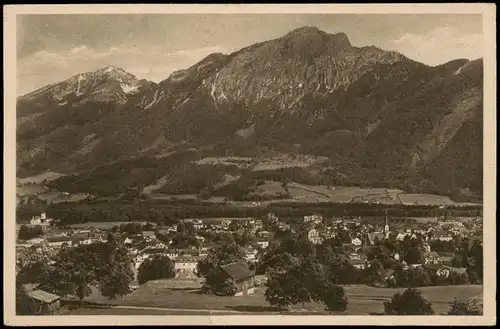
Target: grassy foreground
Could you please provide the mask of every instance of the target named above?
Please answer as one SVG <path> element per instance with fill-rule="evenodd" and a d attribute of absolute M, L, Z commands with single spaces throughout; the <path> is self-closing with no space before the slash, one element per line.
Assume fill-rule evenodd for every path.
<path fill-rule="evenodd" d="M 225 315 L 219 311 L 226 311 L 230 314 L 234 314 L 235 310 L 239 314 L 276 314 L 285 311 L 270 307 L 265 300 L 264 288 L 257 288 L 254 295 L 235 297 L 223 297 L 200 294 L 197 289 L 174 289 L 162 287 L 160 283 L 153 285 L 143 285 L 135 291 L 119 300 L 105 302 L 118 306 L 164 308 L 168 310 L 150 309 L 98 308 L 84 308 L 70 311 L 70 315 L 154 315 L 169 314 L 173 315 L 192 314 L 203 314 L 212 310 L 219 310 L 217 314 Z M 390 299 L 395 293 L 404 291 L 406 289 L 378 288 L 363 286 L 346 286 L 345 290 L 349 300 L 348 310 L 343 315 L 375 315 L 383 313 L 383 302 Z M 461 299 L 471 297 L 482 296 L 482 285 L 463 285 L 461 286 L 449 286 L 423 287 L 419 289 L 425 298 L 430 301 L 436 314 L 446 313 L 454 297 Z M 293 312 L 285 312 L 289 314 L 320 314 L 324 313 L 322 304 L 310 303 L 303 305 L 296 305 Z"/>

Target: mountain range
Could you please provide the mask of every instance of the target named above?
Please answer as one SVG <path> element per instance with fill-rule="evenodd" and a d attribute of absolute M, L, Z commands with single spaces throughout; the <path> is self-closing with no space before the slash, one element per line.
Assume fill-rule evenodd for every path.
<path fill-rule="evenodd" d="M 459 59 L 434 67 L 414 61 L 397 52 L 383 50 L 373 46 L 354 47 L 344 33 L 330 34 L 313 27 L 302 27 L 279 38 L 252 45 L 230 54 L 214 53 L 187 69 L 175 72 L 159 83 L 142 80 L 119 68 L 112 66 L 93 72 L 83 73 L 19 97 L 17 101 L 17 158 L 18 176 L 25 176 L 47 171 L 58 171 L 76 176 L 90 173 L 106 165 L 137 158 L 158 157 L 173 150 L 195 148 L 199 150 L 210 148 L 214 152 L 253 156 L 269 148 L 287 153 L 296 152 L 329 157 L 323 166 L 333 170 L 336 182 L 341 177 L 344 183 L 398 187 L 421 192 L 452 194 L 455 190 L 482 192 L 482 158 L 483 68 L 482 59 L 474 60 Z"/>

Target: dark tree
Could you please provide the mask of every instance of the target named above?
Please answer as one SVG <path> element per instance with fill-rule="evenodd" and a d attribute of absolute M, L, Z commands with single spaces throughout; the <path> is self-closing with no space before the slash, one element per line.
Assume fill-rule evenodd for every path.
<path fill-rule="evenodd" d="M 29 240 L 43 235 L 43 228 L 39 225 L 32 227 L 25 225 L 21 225 L 20 229 L 18 233 L 18 238 L 21 240 Z"/>
<path fill-rule="evenodd" d="M 220 266 L 235 262 L 242 261 L 244 262 L 245 257 L 240 247 L 234 243 L 226 243 L 228 244 L 216 245 L 210 249 L 206 258 L 199 261 L 197 265 L 197 272 L 199 276 L 206 277 L 210 271 L 219 267 Z"/>
<path fill-rule="evenodd" d="M 160 255 L 156 255 L 146 260 L 139 266 L 138 273 L 138 283 L 141 284 L 151 280 L 166 279 L 175 277 L 174 262 L 167 256 Z"/>
<path fill-rule="evenodd" d="M 300 264 L 295 264 L 285 270 L 282 266 L 278 266 L 269 271 L 266 283 L 267 288 L 265 294 L 266 300 L 270 305 L 284 308 L 301 303 L 311 302 L 311 297 L 308 289 L 308 285 L 304 278 Z"/>
<path fill-rule="evenodd" d="M 384 306 L 385 314 L 390 315 L 433 315 L 434 313 L 431 303 L 429 302 L 421 296 L 421 292 L 418 290 L 413 288 L 409 288 L 402 293 L 397 293 L 392 297 L 391 301 L 384 302 Z"/>
<path fill-rule="evenodd" d="M 73 295 L 78 297 L 82 304 L 85 297 L 91 294 L 91 286 L 99 286 L 102 294 L 111 298 L 122 295 L 128 292 L 126 288 L 120 288 L 128 285 L 134 277 L 130 268 L 130 260 L 128 257 L 126 249 L 118 248 L 114 245 L 103 243 L 96 243 L 88 245 L 83 245 L 71 248 L 63 249 L 56 255 L 54 264 L 48 267 L 46 271 L 42 274 L 39 280 L 40 288 L 52 292 L 61 296 Z M 114 287 L 101 283 L 115 281 Z M 118 284 L 117 280 L 121 280 Z"/>
<path fill-rule="evenodd" d="M 321 299 L 324 304 L 327 311 L 338 311 L 342 312 L 347 310 L 348 299 L 345 295 L 344 290 L 342 286 L 334 285 L 328 285 L 325 289 Z"/>
<path fill-rule="evenodd" d="M 470 265 L 476 273 L 479 278 L 479 280 L 483 281 L 483 248 L 482 244 L 479 240 L 475 240 L 472 245 L 469 252 L 469 257 L 471 258 L 472 262 Z"/>
<path fill-rule="evenodd" d="M 454 298 L 453 302 L 447 314 L 450 315 L 483 315 L 483 308 L 482 303 L 478 302 L 476 299 L 470 298 L 463 301 L 458 300 Z"/>
<path fill-rule="evenodd" d="M 24 286 L 16 281 L 16 315 L 33 315 L 35 311 L 34 305 L 29 297 L 28 297 L 25 289 Z"/>

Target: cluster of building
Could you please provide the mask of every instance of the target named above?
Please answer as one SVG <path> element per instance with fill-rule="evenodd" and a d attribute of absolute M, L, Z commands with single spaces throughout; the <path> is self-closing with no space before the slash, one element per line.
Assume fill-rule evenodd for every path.
<path fill-rule="evenodd" d="M 34 226 L 38 225 L 45 226 L 49 226 L 53 221 L 53 219 L 47 217 L 46 213 L 42 213 L 38 216 L 33 216 L 30 221 L 30 225 Z"/>
<path fill-rule="evenodd" d="M 395 260 L 402 263 L 403 268 L 407 269 L 411 267 L 424 266 L 440 275 L 447 276 L 453 271 L 463 273 L 466 269 L 453 267 L 452 262 L 455 256 L 453 252 L 437 252 L 432 250 L 431 245 L 435 242 L 450 242 L 457 238 L 473 237 L 482 241 L 482 219 L 478 218 L 457 219 L 439 218 L 419 224 L 407 224 L 411 227 L 400 227 L 392 230 L 386 215 L 384 227 L 375 227 L 370 224 L 364 224 L 360 218 L 340 219 L 333 220 L 333 225 L 321 225 L 324 221 L 322 215 L 312 215 L 304 217 L 304 223 L 309 224 L 308 239 L 314 244 L 321 244 L 326 240 L 342 235 L 346 241 L 342 244 L 350 251 L 343 257 L 358 269 L 363 269 L 370 265 L 365 251 L 377 243 L 386 240 L 401 242 L 407 239 L 418 239 L 422 242 L 424 251 L 422 264 L 414 264 L 408 265 L 399 253 L 394 253 L 390 256 Z M 393 271 L 388 271 L 387 276 L 391 276 Z"/>
<path fill-rule="evenodd" d="M 253 218 L 243 219 L 234 219 L 202 220 L 196 219 L 180 221 L 177 225 L 159 227 L 133 235 L 122 234 L 114 237 L 126 246 L 133 260 L 131 266 L 136 274 L 141 264 L 154 255 L 167 255 L 174 263 L 177 278 L 197 278 L 196 270 L 198 262 L 207 256 L 210 246 L 209 242 L 199 233 L 204 232 L 220 233 L 241 232 L 253 235 L 257 238 L 256 245 L 244 247 L 246 262 L 256 262 L 269 246 L 275 232 L 269 232 L 276 229 L 283 231 L 292 229 L 291 225 L 270 213 L 266 220 L 272 226 L 266 226 L 262 220 Z M 365 269 L 368 265 L 366 248 L 386 239 L 401 241 L 405 239 L 422 239 L 425 251 L 423 264 L 412 264 L 412 266 L 431 266 L 444 276 L 452 270 L 451 263 L 453 255 L 436 252 L 430 248 L 433 241 L 449 242 L 458 236 L 463 237 L 479 236 L 482 232 L 482 220 L 467 220 L 464 226 L 464 220 L 444 219 L 408 225 L 412 227 L 392 228 L 386 215 L 385 225 L 379 227 L 369 224 L 365 224 L 361 218 L 340 218 L 326 221 L 324 217 L 318 214 L 303 216 L 303 222 L 308 228 L 308 239 L 314 244 L 320 244 L 324 241 L 342 235 L 347 252 L 342 256 L 358 269 Z M 50 259 L 60 248 L 107 241 L 109 232 L 101 229 L 75 229 L 66 231 L 50 228 L 44 236 L 26 241 L 17 242 L 18 266 L 29 259 Z M 172 241 L 163 237 L 175 231 L 183 223 L 190 222 L 196 230 L 195 236 L 199 243 L 195 246 L 190 246 L 184 249 L 172 248 Z M 229 266 L 228 273 L 242 282 L 238 293 L 247 294 L 252 292 L 254 286 L 248 269 L 245 264 Z M 48 225 L 52 220 L 44 213 L 31 219 L 30 225 Z M 391 257 L 407 266 L 401 256 L 395 252 Z M 236 220 L 238 224 L 236 228 L 232 225 Z M 157 239 L 159 234 L 163 235 L 162 239 Z M 392 276 L 388 271 L 387 276 Z"/>

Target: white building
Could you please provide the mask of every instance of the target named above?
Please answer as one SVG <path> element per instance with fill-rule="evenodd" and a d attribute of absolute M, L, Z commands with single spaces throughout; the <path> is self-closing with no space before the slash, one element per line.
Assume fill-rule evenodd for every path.
<path fill-rule="evenodd" d="M 322 243 L 322 239 L 318 231 L 319 230 L 314 229 L 310 229 L 308 233 L 308 238 L 311 243 L 316 244 L 320 244 Z"/>
<path fill-rule="evenodd" d="M 449 235 L 443 235 L 441 236 L 437 239 L 441 241 L 445 241 L 447 242 L 453 240 L 453 237 Z"/>
<path fill-rule="evenodd" d="M 41 225 L 42 221 L 41 223 L 41 217 L 39 216 L 33 216 L 30 221 L 30 225 Z"/>
<path fill-rule="evenodd" d="M 198 258 L 196 257 L 186 257 L 182 256 L 184 257 L 178 257 L 174 262 L 174 269 L 175 271 L 184 270 L 195 272 L 197 268 Z"/>
<path fill-rule="evenodd" d="M 30 221 L 30 225 L 34 226 L 35 225 L 49 225 L 53 220 L 52 218 L 48 218 L 46 214 L 47 213 L 41 213 L 40 216 L 33 216 Z"/>
<path fill-rule="evenodd" d="M 306 223 L 311 223 L 318 224 L 323 222 L 323 218 L 322 216 L 318 214 L 313 214 L 315 215 L 304 216 L 303 220 L 305 224 Z"/>
<path fill-rule="evenodd" d="M 263 249 L 267 248 L 269 246 L 269 242 L 267 241 L 258 241 L 257 243 L 259 246 L 260 247 Z"/>
<path fill-rule="evenodd" d="M 362 244 L 362 240 L 356 237 L 357 238 L 355 238 L 351 240 L 351 244 L 355 245 L 356 246 L 361 246 Z"/>
<path fill-rule="evenodd" d="M 88 245 L 93 243 L 91 242 L 93 242 L 91 238 L 83 238 L 81 239 L 75 239 L 72 241 L 72 245 Z"/>
<path fill-rule="evenodd" d="M 383 234 L 384 232 L 384 237 L 386 240 L 389 239 L 390 231 L 390 229 L 388 221 L 387 210 L 385 213 L 385 224 Z"/>
<path fill-rule="evenodd" d="M 178 256 L 179 258 L 179 254 L 178 251 L 174 250 L 170 250 L 166 252 L 166 254 L 170 259 L 175 260 Z"/>
<path fill-rule="evenodd" d="M 222 220 L 220 224 L 221 224 L 221 226 L 225 228 L 229 227 L 230 223 L 231 225 L 231 220 Z"/>
<path fill-rule="evenodd" d="M 273 213 L 268 213 L 268 220 L 270 223 L 274 223 L 278 221 L 280 219 Z"/>
<path fill-rule="evenodd" d="M 258 252 L 258 250 L 252 248 L 245 251 L 245 257 L 247 261 L 254 261 L 256 260 L 256 256 Z"/>

